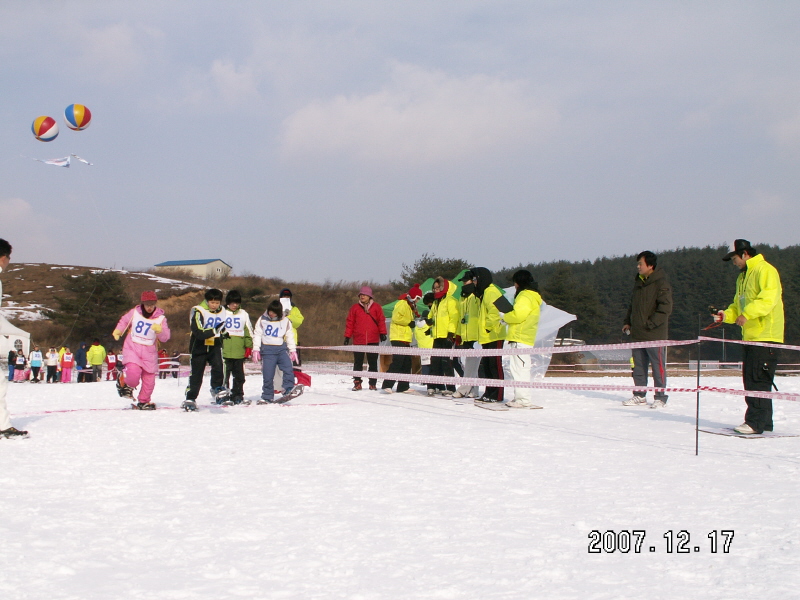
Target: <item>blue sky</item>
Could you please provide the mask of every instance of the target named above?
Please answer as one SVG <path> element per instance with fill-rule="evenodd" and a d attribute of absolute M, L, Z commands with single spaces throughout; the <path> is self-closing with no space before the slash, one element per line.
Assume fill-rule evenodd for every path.
<path fill-rule="evenodd" d="M 239 271 L 294 280 L 391 280 L 424 252 L 463 259 L 491 268 L 558 259 L 574 260 L 728 242 L 737 237 L 784 246 L 796 244 L 800 182 L 800 4 L 785 2 L 370 2 L 145 2 L 9 2 L 0 7 L 0 68 L 5 117 L 0 122 L 0 235 L 15 245 L 13 260 L 138 268 L 168 260 L 220 257 Z M 63 109 L 73 102 L 90 107 L 94 122 L 85 132 L 70 132 L 63 123 Z M 61 134 L 51 144 L 34 140 L 29 125 L 40 114 L 58 118 Z M 58 168 L 20 157 L 55 158 L 77 153 L 95 164 Z"/>

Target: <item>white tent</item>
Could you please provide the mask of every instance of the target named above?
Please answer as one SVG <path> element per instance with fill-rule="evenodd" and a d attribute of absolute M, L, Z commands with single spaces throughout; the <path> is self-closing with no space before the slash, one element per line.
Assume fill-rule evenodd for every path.
<path fill-rule="evenodd" d="M 0 359 L 5 360 L 10 350 L 15 350 L 22 349 L 27 358 L 30 350 L 30 334 L 12 324 L 0 314 Z"/>
<path fill-rule="evenodd" d="M 576 316 L 542 302 L 539 321 L 534 348 L 547 347 L 553 347 L 560 328 L 572 321 L 576 320 Z M 532 362 L 531 366 L 532 380 L 538 380 L 543 379 L 549 366 L 552 354 L 535 354 L 531 356 Z M 503 290 L 509 301 L 513 301 L 516 291 L 514 286 Z M 508 364 L 510 357 L 504 355 L 503 360 L 506 379 L 511 379 Z"/>

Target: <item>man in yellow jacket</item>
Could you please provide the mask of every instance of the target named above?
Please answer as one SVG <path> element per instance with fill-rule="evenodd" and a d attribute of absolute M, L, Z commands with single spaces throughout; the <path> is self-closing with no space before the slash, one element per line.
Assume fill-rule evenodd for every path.
<path fill-rule="evenodd" d="M 503 315 L 503 319 L 508 325 L 506 338 L 508 348 L 532 348 L 535 343 L 542 301 L 532 274 L 526 270 L 518 270 L 512 278 L 516 292 L 514 301 L 513 310 Z M 532 355 L 512 355 L 510 359 L 509 370 L 514 381 L 530 382 Z M 532 395 L 532 388 L 514 388 L 514 399 L 505 404 L 511 408 L 534 408 L 531 401 Z"/>
<path fill-rule="evenodd" d="M 506 336 L 506 327 L 500 316 L 500 312 L 494 303 L 503 295 L 502 290 L 493 283 L 493 275 L 489 270 L 483 267 L 475 267 L 470 270 L 474 273 L 476 281 L 475 294 L 480 300 L 479 321 L 479 342 L 482 349 L 501 349 Z M 485 378 L 503 380 L 504 376 L 502 364 L 502 356 L 482 356 L 481 361 Z M 504 387 L 486 387 L 481 398 L 475 402 L 502 403 L 504 399 Z"/>
<path fill-rule="evenodd" d="M 473 349 L 479 338 L 480 318 L 480 299 L 475 296 L 475 289 L 476 279 L 474 274 L 471 270 L 467 270 L 462 277 L 461 297 L 459 301 L 460 319 L 456 334 L 456 349 Z M 461 359 L 463 367 L 463 376 L 467 378 L 478 378 L 481 356 L 468 356 Z M 452 396 L 456 398 L 477 398 L 479 391 L 478 386 L 460 385 Z"/>
<path fill-rule="evenodd" d="M 433 284 L 434 301 L 431 307 L 428 319 L 432 327 L 433 348 L 442 349 L 449 349 L 453 347 L 460 316 L 458 303 L 454 295 L 456 287 L 454 283 L 441 276 L 436 278 Z M 454 377 L 455 375 L 451 357 L 443 356 L 431 356 L 430 375 Z M 452 396 L 456 389 L 453 384 L 428 384 L 428 395 L 433 397 L 437 392 L 447 396 Z"/>
<path fill-rule="evenodd" d="M 737 239 L 730 251 L 722 260 L 731 261 L 741 271 L 737 279 L 734 300 L 726 310 L 721 310 L 713 317 L 716 322 L 735 323 L 742 328 L 743 341 L 784 343 L 784 314 L 780 276 L 774 266 L 766 262 L 763 256 L 744 239 Z M 744 345 L 743 361 L 743 381 L 745 390 L 768 392 L 772 390 L 777 361 L 777 349 L 755 345 Z M 772 400 L 767 398 L 746 397 L 747 409 L 744 423 L 734 429 L 741 434 L 759 434 L 773 429 Z"/>
<path fill-rule="evenodd" d="M 422 298 L 422 291 L 417 283 L 397 301 L 392 312 L 389 334 L 390 344 L 396 347 L 410 347 L 417 316 L 416 307 L 417 302 Z M 412 356 L 405 354 L 394 354 L 387 373 L 411 374 L 412 368 Z M 395 381 L 387 379 L 382 382 L 381 393 L 392 394 Z M 410 386 L 409 381 L 398 381 L 397 386 L 397 393 L 407 392 Z"/>

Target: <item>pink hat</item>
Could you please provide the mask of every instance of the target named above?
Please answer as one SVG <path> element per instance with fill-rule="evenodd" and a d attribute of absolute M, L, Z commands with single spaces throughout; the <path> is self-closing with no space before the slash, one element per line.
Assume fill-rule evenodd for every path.
<path fill-rule="evenodd" d="M 155 292 L 150 290 L 148 290 L 141 293 L 141 302 L 157 302 L 158 298 Z"/>
<path fill-rule="evenodd" d="M 373 292 L 370 286 L 369 286 L 364 285 L 361 289 L 359 293 L 359 295 L 366 295 L 372 298 L 373 298 Z"/>

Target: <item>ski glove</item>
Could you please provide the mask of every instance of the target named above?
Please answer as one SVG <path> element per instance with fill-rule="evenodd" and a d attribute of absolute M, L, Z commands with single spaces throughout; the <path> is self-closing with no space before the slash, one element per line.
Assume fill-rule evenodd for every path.
<path fill-rule="evenodd" d="M 122 332 L 118 330 L 115 329 L 112 334 L 113 338 L 118 341 L 122 335 Z"/>
<path fill-rule="evenodd" d="M 251 357 L 253 362 L 257 363 L 261 361 L 261 352 L 258 350 L 254 350 L 252 353 Z"/>
<path fill-rule="evenodd" d="M 381 342 L 385 342 L 387 339 L 387 335 L 385 334 L 380 334 L 380 340 Z"/>
<path fill-rule="evenodd" d="M 456 345 L 458 346 L 462 345 L 462 340 L 461 336 L 457 335 L 456 335 L 454 340 Z"/>
<path fill-rule="evenodd" d="M 289 354 L 290 359 L 293 363 L 297 363 L 298 361 L 297 351 L 290 351 Z"/>
<path fill-rule="evenodd" d="M 409 324 L 408 326 L 413 329 L 416 325 L 416 322 L 412 320 Z"/>
<path fill-rule="evenodd" d="M 244 353 L 244 357 L 245 359 L 250 358 L 253 352 L 252 348 L 246 348 Z"/>
<path fill-rule="evenodd" d="M 713 315 L 713 319 L 715 323 L 722 323 L 724 320 L 725 316 L 725 312 L 721 310 L 720 310 L 715 314 Z"/>
<path fill-rule="evenodd" d="M 345 336 L 343 345 L 346 345 L 344 346 L 350 345 L 351 341 L 351 339 L 350 337 L 346 337 Z"/>
<path fill-rule="evenodd" d="M 160 334 L 162 331 L 162 325 L 159 323 L 155 323 L 152 325 L 152 329 L 156 334 Z"/>

